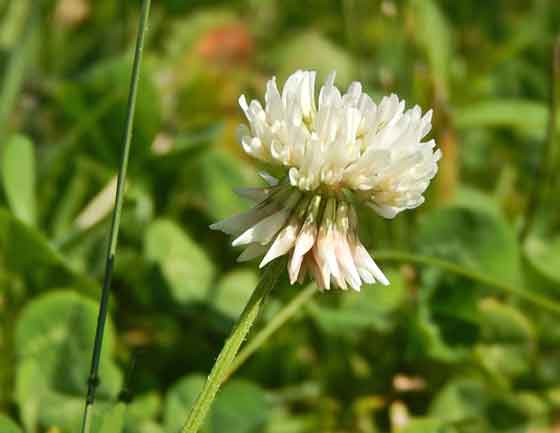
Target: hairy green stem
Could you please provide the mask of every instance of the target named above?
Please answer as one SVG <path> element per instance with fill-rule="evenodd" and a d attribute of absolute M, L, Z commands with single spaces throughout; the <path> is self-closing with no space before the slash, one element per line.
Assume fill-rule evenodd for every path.
<path fill-rule="evenodd" d="M 285 267 L 285 259 L 277 259 L 266 267 L 261 279 L 250 298 L 222 349 L 212 369 L 202 390 L 194 404 L 188 417 L 182 429 L 182 433 L 196 433 L 201 426 L 219 389 L 227 377 L 239 348 L 246 337 L 252 325 L 257 317 L 264 298 L 276 284 Z"/>
<path fill-rule="evenodd" d="M 375 260 L 383 262 L 387 261 L 416 263 L 436 267 L 448 272 L 456 274 L 490 287 L 493 287 L 502 291 L 513 294 L 526 301 L 555 313 L 560 314 L 560 304 L 545 297 L 494 279 L 472 270 L 466 268 L 460 265 L 434 257 L 425 256 L 397 251 L 380 251 L 374 255 Z"/>
<path fill-rule="evenodd" d="M 266 340 L 294 315 L 302 306 L 306 304 L 308 300 L 312 298 L 318 290 L 317 284 L 311 283 L 305 289 L 301 291 L 272 318 L 243 348 L 233 362 L 229 371 L 227 374 L 226 379 L 232 375 L 243 363 L 263 345 Z"/>
<path fill-rule="evenodd" d="M 110 287 L 118 236 L 123 199 L 124 185 L 125 181 L 131 144 L 136 102 L 140 72 L 140 68 L 144 44 L 145 34 L 147 29 L 151 0 L 143 0 L 132 70 L 130 85 L 122 154 L 118 177 L 115 199 L 106 258 L 105 274 L 100 303 L 90 371 L 88 382 L 88 388 L 81 429 L 81 433 L 89 433 L 91 421 L 91 409 L 95 401 L 95 396 L 99 381 L 99 366 L 108 306 Z"/>

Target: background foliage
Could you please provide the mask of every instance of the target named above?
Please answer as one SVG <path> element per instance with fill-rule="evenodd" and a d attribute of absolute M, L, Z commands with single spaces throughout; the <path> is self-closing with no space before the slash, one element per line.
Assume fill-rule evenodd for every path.
<path fill-rule="evenodd" d="M 315 296 L 245 363 L 220 394 L 204 429 L 205 433 L 430 432 L 552 432 L 560 430 L 560 312 L 529 303 L 526 296 L 545 296 L 553 307 L 560 305 L 560 223 L 557 143 L 545 141 L 550 93 L 550 55 L 555 34 L 560 28 L 560 7 L 555 0 L 401 0 L 273 0 L 199 1 L 161 0 L 154 3 L 138 102 L 133 147 L 111 305 L 94 426 L 97 432 L 172 433 L 178 430 L 230 328 L 258 278 L 255 265 L 239 266 L 226 237 L 207 229 L 209 223 L 249 206 L 231 192 L 232 187 L 259 184 L 255 163 L 242 156 L 234 135 L 241 118 L 236 97 L 262 95 L 264 83 L 274 73 L 282 80 L 296 68 L 316 68 L 323 78 L 334 67 L 341 87 L 358 78 L 375 98 L 394 91 L 411 103 L 436 109 L 434 134 L 445 156 L 425 207 L 387 222 L 367 211 L 362 215 L 364 239 L 390 276 L 391 287 L 369 286 L 359 294 L 335 292 Z M 0 138 L 1 142 L 0 273 L 0 410 L 0 432 L 75 432 L 80 420 L 95 324 L 114 179 L 117 170 L 139 2 L 76 0 L 0 0 Z M 269 299 L 259 329 L 301 290 L 284 281 Z M 382 254 L 388 249 L 440 259 L 424 261 Z"/>

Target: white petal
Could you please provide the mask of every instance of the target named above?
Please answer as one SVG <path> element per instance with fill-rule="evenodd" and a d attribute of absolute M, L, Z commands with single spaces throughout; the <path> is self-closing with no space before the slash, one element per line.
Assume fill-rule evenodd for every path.
<path fill-rule="evenodd" d="M 295 191 L 290 196 L 285 204 L 285 207 L 258 222 L 258 223 L 248 229 L 244 232 L 232 242 L 233 246 L 245 245 L 250 243 L 257 242 L 264 245 L 270 242 L 278 231 L 284 226 L 288 219 L 294 206 L 297 202 L 300 196 L 299 192 Z"/>
<path fill-rule="evenodd" d="M 291 222 L 280 232 L 272 244 L 259 266 L 260 269 L 271 261 L 287 253 L 294 245 L 300 226 L 300 225 L 297 219 L 293 218 Z"/>

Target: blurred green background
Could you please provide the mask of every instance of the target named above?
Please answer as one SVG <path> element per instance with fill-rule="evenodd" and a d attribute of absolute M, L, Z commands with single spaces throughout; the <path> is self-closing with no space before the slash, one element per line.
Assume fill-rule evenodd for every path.
<path fill-rule="evenodd" d="M 126 433 L 176 433 L 258 276 L 255 264 L 237 265 L 227 236 L 207 230 L 210 223 L 250 206 L 231 192 L 234 187 L 261 184 L 255 163 L 242 154 L 234 133 L 242 118 L 236 100 L 241 93 L 262 98 L 265 81 L 276 74 L 281 81 L 297 68 L 315 68 L 322 78 L 334 68 L 341 88 L 358 79 L 375 99 L 391 92 L 434 112 L 434 135 L 444 156 L 425 205 L 387 222 L 369 211 L 362 212 L 362 239 L 393 282 L 390 287 L 366 286 L 360 294 L 337 291 L 313 296 L 225 385 L 204 428 L 205 433 L 560 432 L 560 163 L 556 133 L 546 133 L 551 95 L 551 55 L 555 34 L 560 31 L 560 4 L 555 0 L 258 0 L 208 1 L 154 0 L 144 60 L 125 203 L 94 427 L 107 433 L 123 415 Z M 139 14 L 140 1 L 78 0 L 0 0 L 0 195 L 0 433 L 76 433 L 82 411 L 102 277 L 114 182 L 119 160 L 133 47 Z M 283 281 L 270 297 L 252 335 L 268 323 L 302 288 Z M 114 405 L 126 382 L 134 398 L 128 405 Z M 527 301 L 531 295 L 547 299 L 549 309 Z"/>

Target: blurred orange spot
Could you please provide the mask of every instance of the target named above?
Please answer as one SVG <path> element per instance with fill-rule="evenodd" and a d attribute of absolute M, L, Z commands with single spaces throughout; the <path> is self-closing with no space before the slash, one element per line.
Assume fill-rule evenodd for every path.
<path fill-rule="evenodd" d="M 63 24 L 72 26 L 80 24 L 88 18 L 90 13 L 90 6 L 87 0 L 59 0 L 55 13 L 55 19 Z"/>
<path fill-rule="evenodd" d="M 195 50 L 200 56 L 213 63 L 224 64 L 236 64 L 246 62 L 252 55 L 254 51 L 254 41 L 247 29 L 246 26 L 240 23 L 228 24 L 211 30 L 202 37 L 196 45 Z"/>

